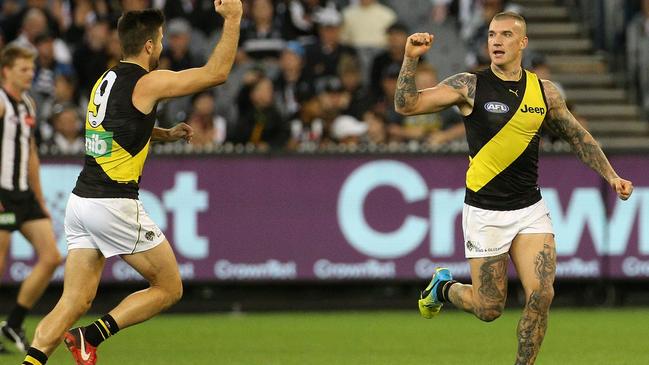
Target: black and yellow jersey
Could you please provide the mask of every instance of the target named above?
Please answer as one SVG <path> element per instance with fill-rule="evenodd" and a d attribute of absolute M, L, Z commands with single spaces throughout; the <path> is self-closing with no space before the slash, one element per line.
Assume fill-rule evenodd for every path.
<path fill-rule="evenodd" d="M 539 132 L 548 110 L 541 82 L 535 74 L 526 70 L 519 81 L 504 81 L 497 77 L 490 69 L 476 72 L 476 90 L 472 113 L 465 117 L 466 134 L 470 155 L 470 160 L 466 178 L 466 190 L 465 203 L 479 208 L 493 210 L 516 210 L 532 205 L 541 199 L 538 183 L 538 168 Z"/>
<path fill-rule="evenodd" d="M 132 94 L 137 81 L 148 72 L 137 64 L 122 62 L 105 72 L 94 85 L 88 105 L 85 127 L 86 152 L 85 163 L 73 191 L 75 195 L 88 198 L 126 198 L 137 199 L 140 179 L 149 148 L 150 140 L 155 121 L 155 108 L 147 115 L 140 112 L 132 103 Z"/>

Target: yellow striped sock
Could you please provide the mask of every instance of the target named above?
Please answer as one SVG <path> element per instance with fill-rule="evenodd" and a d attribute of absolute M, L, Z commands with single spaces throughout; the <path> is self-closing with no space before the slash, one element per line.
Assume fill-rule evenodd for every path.
<path fill-rule="evenodd" d="M 112 335 L 108 327 L 106 326 L 105 322 L 101 319 L 98 320 L 98 321 L 106 331 L 106 332 L 108 335 L 109 338 Z"/>
<path fill-rule="evenodd" d="M 25 365 L 43 365 L 40 361 L 29 355 L 28 354 L 22 364 Z"/>

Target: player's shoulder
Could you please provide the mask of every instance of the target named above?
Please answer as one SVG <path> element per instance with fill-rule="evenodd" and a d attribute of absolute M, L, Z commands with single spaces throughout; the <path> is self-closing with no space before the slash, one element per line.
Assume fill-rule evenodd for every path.
<path fill-rule="evenodd" d="M 543 88 L 543 91 L 549 104 L 554 104 L 563 101 L 563 97 L 561 92 L 557 86 L 551 81 L 546 79 L 541 79 L 541 84 Z"/>
<path fill-rule="evenodd" d="M 548 91 L 552 92 L 554 91 L 558 92 L 558 89 L 555 84 L 551 81 L 547 79 L 539 79 L 544 89 L 544 91 L 548 92 Z"/>
<path fill-rule="evenodd" d="M 475 85 L 478 76 L 474 73 L 466 72 L 461 72 L 463 73 L 458 73 L 448 77 L 440 83 L 450 86 L 455 89 L 461 89 Z"/>
<path fill-rule="evenodd" d="M 170 70 L 160 69 L 150 71 L 143 75 L 137 80 L 136 87 L 139 91 L 143 91 L 147 93 L 150 93 L 155 91 L 162 87 L 167 87 L 173 84 L 169 82 L 172 78 L 178 73 Z"/>
<path fill-rule="evenodd" d="M 34 99 L 31 95 L 26 92 L 23 95 L 23 100 L 27 103 L 29 103 L 32 108 L 34 108 L 36 107 L 36 103 Z"/>

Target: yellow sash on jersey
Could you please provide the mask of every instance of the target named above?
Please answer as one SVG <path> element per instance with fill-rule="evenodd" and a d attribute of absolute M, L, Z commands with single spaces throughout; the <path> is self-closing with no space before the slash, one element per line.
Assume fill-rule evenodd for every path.
<path fill-rule="evenodd" d="M 466 177 L 466 185 L 472 192 L 477 192 L 515 161 L 525 150 L 540 128 L 547 113 L 547 109 L 537 76 L 526 70 L 526 87 L 522 101 L 518 109 L 507 124 L 486 144 L 479 151 L 470 161 Z"/>
<path fill-rule="evenodd" d="M 141 176 L 150 145 L 150 140 L 134 157 L 114 140 L 112 131 L 107 131 L 100 123 L 97 127 L 93 127 L 89 121 L 88 112 L 95 116 L 98 114 L 98 109 L 94 99 L 98 88 L 108 71 L 98 79 L 93 88 L 87 110 L 85 128 L 86 126 L 86 153 L 94 157 L 96 162 L 108 176 L 112 180 L 118 182 L 137 182 Z M 92 150 L 97 143 L 101 143 L 103 148 Z"/>

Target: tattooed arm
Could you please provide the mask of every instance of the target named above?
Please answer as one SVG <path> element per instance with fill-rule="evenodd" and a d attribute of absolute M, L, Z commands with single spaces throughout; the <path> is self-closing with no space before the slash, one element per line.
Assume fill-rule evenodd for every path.
<path fill-rule="evenodd" d="M 397 89 L 395 93 L 395 110 L 400 113 L 406 115 L 422 114 L 440 111 L 450 106 L 457 105 L 463 108 L 472 106 L 475 94 L 476 78 L 474 74 L 463 73 L 451 76 L 433 88 L 418 90 L 415 83 L 415 76 L 419 58 L 432 46 L 433 36 L 427 33 L 416 33 L 409 37 L 406 46 L 406 52 L 397 83 Z M 464 109 L 463 114 L 468 114 Z"/>
<path fill-rule="evenodd" d="M 572 149 L 583 162 L 603 177 L 612 187 L 621 199 L 626 200 L 631 195 L 633 188 L 632 183 L 619 177 L 612 167 L 598 144 L 589 132 L 584 129 L 574 117 L 567 108 L 565 102 L 554 84 L 547 80 L 542 81 L 548 105 L 548 114 L 545 122 L 547 127 L 557 136 L 569 143 Z"/>

